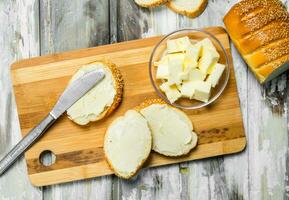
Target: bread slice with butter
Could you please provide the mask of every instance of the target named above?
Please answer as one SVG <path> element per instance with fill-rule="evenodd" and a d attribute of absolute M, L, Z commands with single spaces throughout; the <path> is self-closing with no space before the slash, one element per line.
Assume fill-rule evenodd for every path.
<path fill-rule="evenodd" d="M 205 9 L 208 3 L 208 0 L 172 0 L 167 3 L 167 5 L 168 7 L 175 12 L 189 17 L 192 18 L 194 18 L 200 15 Z"/>
<path fill-rule="evenodd" d="M 134 0 L 136 4 L 137 4 L 142 7 L 155 7 L 163 4 L 167 2 L 169 0 Z"/>
<path fill-rule="evenodd" d="M 99 82 L 99 83 L 67 110 L 67 114 L 69 118 L 76 123 L 80 125 L 85 125 L 92 121 L 97 121 L 109 115 L 121 102 L 124 84 L 122 76 L 117 66 L 111 63 L 107 62 L 94 62 L 85 65 L 80 68 L 72 77 L 71 82 L 75 80 L 80 77 L 86 73 L 100 68 L 105 71 L 105 78 Z"/>
<path fill-rule="evenodd" d="M 135 175 L 141 167 L 148 157 L 151 151 L 152 141 L 152 136 L 146 119 L 138 112 L 134 110 L 129 110 L 124 114 L 126 115 L 116 118 L 108 128 L 105 135 L 104 144 L 104 151 L 106 159 L 113 170 L 117 176 L 127 179 Z"/>
<path fill-rule="evenodd" d="M 172 107 L 168 105 L 160 99 L 152 99 L 144 102 L 136 108 L 144 117 L 147 121 L 152 133 L 153 142 L 152 149 L 157 152 L 163 155 L 168 156 L 181 156 L 189 153 L 197 144 L 198 139 L 197 134 L 193 131 L 193 127 L 192 123 L 185 113 L 178 109 Z"/>

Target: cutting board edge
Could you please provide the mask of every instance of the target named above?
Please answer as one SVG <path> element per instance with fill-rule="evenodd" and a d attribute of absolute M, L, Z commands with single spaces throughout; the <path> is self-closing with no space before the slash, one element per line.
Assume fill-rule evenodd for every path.
<path fill-rule="evenodd" d="M 152 37 L 136 39 L 132 40 L 114 43 L 110 44 L 106 44 L 98 46 L 87 48 L 81 48 L 68 51 L 50 54 L 41 56 L 37 56 L 23 59 L 16 61 L 11 64 L 10 65 L 10 71 L 13 71 L 24 65 L 35 66 L 34 60 L 35 61 L 44 60 L 53 58 L 58 57 L 56 58 L 60 60 L 53 60 L 56 62 L 67 60 L 66 57 L 67 56 L 72 54 L 75 55 L 85 51 L 92 51 L 98 48 L 105 48 L 109 46 L 112 47 L 129 44 L 137 42 L 145 41 L 146 40 L 159 39 L 165 36 L 166 35 L 160 34 L 161 35 L 152 36 Z M 212 30 L 216 31 L 218 30 L 226 34 L 226 35 L 229 39 L 226 29 L 222 26 L 208 26 L 200 29 L 198 30 L 212 31 Z M 76 57 L 72 58 L 75 59 L 80 58 L 76 56 Z M 189 28 L 182 28 L 185 29 L 191 29 Z M 51 63 L 49 62 L 48 62 L 44 64 Z M 90 56 L 86 56 L 84 57 L 88 57 Z M 71 57 L 68 58 L 71 59 Z M 181 30 L 183 29 L 178 29 Z M 62 58 L 64 59 L 59 59 Z"/>
<path fill-rule="evenodd" d="M 46 175 L 50 173 L 58 173 L 56 169 L 55 171 L 51 171 L 33 174 L 28 174 L 27 170 L 28 177 L 30 181 L 33 185 L 37 187 L 46 186 L 57 184 L 63 184 L 74 181 L 79 181 L 100 177 L 111 175 L 113 175 L 113 173 L 112 172 L 100 175 L 90 175 L 84 178 L 82 177 L 84 176 L 75 177 L 68 179 L 57 181 L 56 182 L 54 178 L 51 182 L 47 182 L 47 180 L 43 182 L 41 180 L 41 176 Z M 203 146 L 204 150 L 208 144 L 211 146 L 213 144 L 217 146 L 221 146 L 222 148 L 230 146 L 234 146 L 234 149 L 231 150 L 226 152 L 222 152 L 224 151 L 220 149 L 219 148 L 216 154 L 212 156 L 210 156 L 210 158 L 220 156 L 232 154 L 235 154 L 243 152 L 246 148 L 247 144 L 246 136 L 243 137 L 237 138 L 236 139 L 228 140 L 220 142 L 213 143 L 201 145 L 199 147 Z M 178 162 L 164 163 L 160 165 L 158 164 L 150 166 L 145 167 L 145 168 L 149 168 L 160 167 L 168 165 L 177 164 L 183 162 L 192 162 L 196 160 L 205 159 L 203 158 L 208 158 L 208 156 L 203 156 L 193 159 L 189 159 L 179 160 Z M 236 146 L 236 144 L 239 140 L 239 146 Z M 74 167 L 76 168 L 80 168 L 85 166 L 77 166 L 79 167 Z M 69 169 L 65 169 L 67 170 L 71 169 L 70 167 Z"/>

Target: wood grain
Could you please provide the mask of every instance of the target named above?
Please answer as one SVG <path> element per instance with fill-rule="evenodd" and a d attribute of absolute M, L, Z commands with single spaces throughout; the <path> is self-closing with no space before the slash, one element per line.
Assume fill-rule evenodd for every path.
<path fill-rule="evenodd" d="M 148 75 L 148 62 L 151 51 L 156 43 L 162 37 L 154 37 L 146 39 L 105 46 L 62 54 L 30 59 L 18 62 L 12 66 L 12 75 L 21 128 L 24 135 L 51 109 L 59 96 L 65 88 L 70 77 L 82 65 L 93 60 L 108 58 L 119 67 L 125 81 L 125 87 L 123 101 L 118 110 L 110 117 L 99 123 L 93 123 L 85 127 L 80 127 L 71 122 L 66 116 L 62 116 L 56 123 L 25 155 L 28 165 L 28 172 L 31 182 L 35 185 L 41 186 L 104 175 L 112 173 L 105 162 L 102 151 L 103 137 L 106 128 L 115 117 L 122 115 L 125 111 L 138 105 L 147 98 L 153 98 L 157 97 L 150 83 Z M 212 105 L 196 111 L 186 111 L 194 124 L 195 130 L 199 135 L 199 147 L 188 156 L 177 159 L 168 159 L 153 153 L 147 166 L 156 166 L 190 160 L 238 152 L 242 150 L 246 144 L 233 71 L 229 83 L 221 98 Z M 39 160 L 40 154 L 46 150 L 51 150 L 56 156 L 56 163 L 49 167 L 42 166 Z M 214 34 L 223 44 L 230 56 L 230 50 L 228 40 L 224 29 L 218 27 L 205 29 Z M 113 49 L 111 53 L 108 49 Z"/>
<path fill-rule="evenodd" d="M 85 48 L 109 43 L 110 23 L 109 1 L 105 0 L 63 0 L 59 1 L 51 0 L 40 0 L 40 21 L 41 55 L 53 53 L 57 53 L 74 49 Z M 49 186 L 43 188 L 43 199 L 77 199 L 81 200 L 94 199 L 97 197 L 99 199 L 111 199 L 112 177 L 107 176 L 96 179 L 92 179 L 83 181 L 75 181 L 70 184 L 65 184 Z"/>
<path fill-rule="evenodd" d="M 21 1 L 14 1 L 4 0 L 0 2 L 0 19 L 1 23 L 0 32 L 0 44 L 1 48 L 0 52 L 0 89 L 1 93 L 0 98 L 0 160 L 21 138 L 21 136 L 14 97 L 10 75 L 10 64 L 15 61 L 21 59 L 39 55 L 39 46 L 38 27 L 39 29 L 38 14 L 39 6 L 38 1 L 33 0 Z M 42 199 L 43 197 L 41 188 L 36 188 L 31 185 L 27 175 L 26 163 L 22 157 L 2 176 L 0 178 L 0 200 L 13 199 Z"/>
<path fill-rule="evenodd" d="M 124 180 L 113 175 L 113 186 L 112 190 L 113 194 L 113 199 L 117 200 L 118 199 L 180 199 L 181 186 L 180 185 L 180 174 L 178 165 L 166 165 L 166 166 L 141 170 L 133 180 L 129 181 Z M 164 32 L 172 25 L 158 17 L 154 19 L 154 11 L 160 8 L 148 9 L 137 7 L 134 2 L 130 0 L 123 0 L 119 1 L 111 0 L 110 4 L 112 7 L 110 14 L 111 26 L 115 28 L 110 30 L 113 37 L 117 38 L 119 42 L 124 41 L 164 34 L 161 32 L 152 32 L 151 29 L 156 22 L 162 22 L 164 26 Z M 160 15 L 165 19 L 166 15 Z M 134 27 L 132 30 L 131 26 Z"/>
<path fill-rule="evenodd" d="M 288 122 L 288 74 L 279 77 L 264 87 L 259 86 L 233 45 L 231 45 L 237 84 L 244 124 L 249 143 L 245 151 L 237 155 L 213 158 L 176 165 L 172 165 L 142 170 L 134 180 L 128 181 L 123 181 L 114 176 L 108 176 L 82 181 L 45 187 L 42 194 L 42 189 L 31 187 L 27 179 L 26 168 L 22 162 L 11 169 L 8 173 L 0 177 L 0 199 L 42 199 L 47 200 L 57 199 L 61 200 L 70 199 L 194 199 L 202 200 L 217 199 L 246 199 L 288 199 L 288 171 L 289 162 L 287 150 L 288 146 L 287 130 Z M 60 0 L 67 4 L 48 1 L 50 5 L 54 3 L 54 7 L 45 4 L 40 0 L 41 8 L 38 13 L 38 1 L 5 1 L 0 2 L 0 21 L 1 67 L 0 71 L 1 87 L 0 107 L 1 115 L 0 144 L 1 153 L 7 152 L 20 138 L 19 125 L 14 104 L 9 75 L 9 64 L 15 60 L 38 55 L 39 50 L 45 54 L 54 52 L 46 49 L 38 43 L 38 31 L 42 32 L 42 41 L 49 40 L 51 45 L 63 51 L 68 50 L 64 47 L 60 47 L 68 34 L 87 20 L 81 16 L 79 3 L 74 0 L 70 1 Z M 164 6 L 147 10 L 125 4 L 131 0 L 110 0 L 110 9 L 100 9 L 85 30 L 93 30 L 92 26 L 109 21 L 110 35 L 96 38 L 92 43 L 100 43 L 104 40 L 114 42 L 122 38 L 129 39 L 153 36 L 167 33 L 185 27 L 201 28 L 214 25 L 223 26 L 222 17 L 238 0 L 210 0 L 207 8 L 203 14 L 195 19 L 190 19 L 174 13 Z M 69 49 L 94 46 L 86 42 L 95 34 L 93 31 L 80 38 L 75 34 L 70 39 L 74 45 L 67 44 Z M 66 27 L 54 27 L 53 23 L 45 24 L 54 28 L 44 27 L 43 23 L 35 23 L 40 18 L 46 18 L 51 21 L 57 21 L 64 16 L 68 16 L 74 14 L 79 17 L 70 17 L 70 23 L 59 24 Z M 135 33 L 127 31 L 132 25 L 119 15 L 124 15 L 135 18 L 133 26 L 137 26 Z M 47 18 L 44 10 L 59 10 L 57 15 L 51 15 Z M 109 19 L 102 18 L 100 12 L 108 13 Z M 281 0 L 288 8 L 289 0 Z M 108 30 L 107 26 L 95 31 Z M 123 32 L 127 33 L 125 37 L 119 37 Z M 123 2 L 122 10 L 118 5 Z M 43 36 L 48 29 L 50 33 Z M 251 104 L 251 97 L 255 98 Z M 266 153 L 271 156 L 265 158 Z M 69 4 L 78 4 L 74 7 Z M 49 50 L 54 48 L 46 46 Z M 263 158 L 256 161 L 258 157 Z M 98 3 L 102 1 L 94 0 Z M 58 35 L 57 39 L 53 38 Z M 266 137 L 262 136 L 266 133 Z"/>
<path fill-rule="evenodd" d="M 249 184 L 248 179 L 249 173 L 248 150 L 251 146 L 247 146 L 246 150 L 237 155 L 222 156 L 201 161 L 188 163 L 188 166 L 184 167 L 180 166 L 181 169 L 185 169 L 187 173 L 181 173 L 182 177 L 182 184 L 185 189 L 184 195 L 186 199 L 199 199 L 203 200 L 212 199 L 249 199 Z M 223 26 L 222 20 L 224 15 L 238 0 L 233 1 L 210 1 L 207 8 L 201 16 L 193 20 L 179 15 L 176 20 L 179 27 L 190 27 L 201 28 L 205 26 L 215 25 L 216 26 L 220 25 Z M 248 134 L 247 102 L 251 99 L 247 94 L 248 88 L 247 73 L 248 75 L 247 67 L 233 45 L 231 45 L 234 67 L 243 119 L 246 134 Z"/>

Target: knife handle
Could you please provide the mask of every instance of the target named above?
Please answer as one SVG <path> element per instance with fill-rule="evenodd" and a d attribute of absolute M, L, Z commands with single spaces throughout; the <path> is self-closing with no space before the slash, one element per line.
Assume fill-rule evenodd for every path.
<path fill-rule="evenodd" d="M 34 128 L 19 142 L 17 144 L 8 154 L 4 156 L 4 157 L 0 162 L 0 176 L 15 162 L 17 158 L 21 156 L 40 136 L 54 123 L 56 119 L 50 114 L 43 120 Z"/>

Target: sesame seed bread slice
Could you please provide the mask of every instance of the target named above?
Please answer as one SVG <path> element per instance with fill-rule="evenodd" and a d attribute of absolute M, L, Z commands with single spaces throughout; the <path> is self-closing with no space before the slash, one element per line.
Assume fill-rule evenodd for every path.
<path fill-rule="evenodd" d="M 116 175 L 122 178 L 127 179 L 135 175 L 147 159 L 149 155 L 151 150 L 152 140 L 151 132 L 148 126 L 146 119 L 138 112 L 134 110 L 128 110 L 124 116 L 119 117 L 114 120 L 108 128 L 105 135 L 104 144 L 104 149 L 105 157 L 109 165 Z"/>
<path fill-rule="evenodd" d="M 155 7 L 163 4 L 169 1 L 170 0 L 134 0 L 136 4 L 137 4 L 142 7 Z"/>
<path fill-rule="evenodd" d="M 208 0 L 172 0 L 167 3 L 167 7 L 168 7 L 175 12 L 189 17 L 192 18 L 194 18 L 200 15 L 205 9 L 208 3 Z"/>
<path fill-rule="evenodd" d="M 114 111 L 118 106 L 122 100 L 122 96 L 124 84 L 122 76 L 119 70 L 116 65 L 106 61 L 104 62 L 95 62 L 87 64 L 81 67 L 72 77 L 71 82 L 81 76 L 90 71 L 96 70 L 100 68 L 104 69 L 105 73 L 105 78 L 99 82 L 99 83 L 67 110 L 67 114 L 69 119 L 80 125 L 85 125 L 93 121 L 97 121 L 102 119 L 106 117 Z"/>
<path fill-rule="evenodd" d="M 152 133 L 153 141 L 152 149 L 160 154 L 167 156 L 180 156 L 188 154 L 197 144 L 198 139 L 197 135 L 193 130 L 193 126 L 191 121 L 184 112 L 169 105 L 159 99 L 152 99 L 144 102 L 136 108 L 144 117 L 147 121 Z"/>

